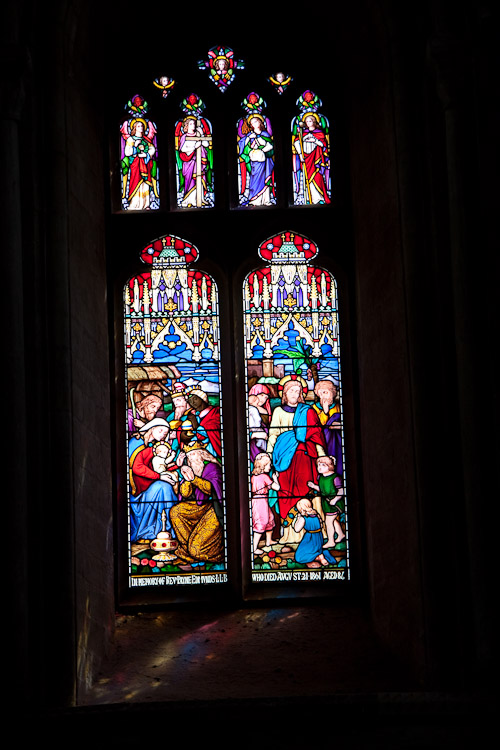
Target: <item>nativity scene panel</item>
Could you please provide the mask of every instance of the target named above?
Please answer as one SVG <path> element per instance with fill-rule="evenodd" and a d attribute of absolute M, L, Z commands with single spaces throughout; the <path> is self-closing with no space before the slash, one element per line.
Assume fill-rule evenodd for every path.
<path fill-rule="evenodd" d="M 127 421 L 129 586 L 205 583 L 223 583 L 227 581 L 227 550 L 220 372 L 218 291 L 212 277 L 190 265 L 199 257 L 196 248 L 178 237 L 163 236 L 143 249 L 142 259 L 151 269 L 129 279 L 124 291 Z"/>

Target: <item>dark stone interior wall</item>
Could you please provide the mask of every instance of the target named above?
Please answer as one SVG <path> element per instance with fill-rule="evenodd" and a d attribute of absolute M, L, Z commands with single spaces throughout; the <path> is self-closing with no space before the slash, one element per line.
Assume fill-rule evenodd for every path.
<path fill-rule="evenodd" d="M 344 67 L 354 230 L 354 318 L 351 335 L 356 362 L 353 393 L 359 415 L 359 455 L 368 592 L 374 632 L 426 686 L 464 684 L 472 672 L 486 678 L 493 656 L 488 522 L 494 459 L 489 410 L 498 406 L 489 346 L 495 312 L 490 255 L 484 250 L 476 267 L 477 245 L 473 229 L 481 225 L 481 246 L 493 249 L 493 176 L 485 143 L 494 141 L 495 98 L 489 99 L 489 56 L 483 49 L 465 85 L 465 96 L 476 104 L 471 112 L 460 103 L 458 114 L 436 84 L 436 56 L 429 55 L 430 38 L 458 18 L 457 35 L 464 34 L 464 7 L 476 21 L 476 43 L 489 23 L 472 2 L 451 9 L 444 3 L 412 4 L 410 23 L 398 16 L 398 3 L 359 2 L 349 8 L 333 2 L 330 26 Z M 6 117 L 15 148 L 1 151 L 15 182 L 6 189 L 8 259 L 13 286 L 9 291 L 15 342 L 15 399 L 18 404 L 10 492 L 18 501 L 11 514 L 20 563 L 13 576 L 11 593 L 17 627 L 15 679 L 51 705 L 69 705 L 95 676 L 113 634 L 112 418 L 106 266 L 106 184 L 104 104 L 108 86 L 105 30 L 85 3 L 43 5 L 27 2 L 12 21 L 21 34 L 10 33 L 15 72 L 20 52 L 27 49 L 31 64 L 16 89 L 27 87 L 29 101 Z M 37 449 L 33 459 L 27 451 L 35 434 Z M 473 179 L 482 197 L 474 200 Z M 431 11 L 445 7 L 438 21 Z M 474 371 L 474 357 L 481 363 L 481 373 Z M 449 64 L 453 81 L 457 65 Z"/>
<path fill-rule="evenodd" d="M 14 606 L 15 647 L 9 654 L 14 697 L 26 688 L 29 705 L 66 705 L 75 702 L 78 688 L 88 684 L 106 653 L 114 629 L 114 590 L 109 341 L 105 243 L 104 123 L 102 111 L 96 104 L 101 98 L 97 65 L 90 40 L 98 41 L 87 8 L 63 3 L 48 6 L 30 2 L 10 8 L 10 21 L 2 29 L 13 38 L 3 91 L 9 99 L 13 81 L 24 95 L 22 108 L 6 115 L 18 141 L 11 141 L 5 150 L 12 162 L 4 172 L 13 178 L 16 189 L 6 185 L 11 205 L 7 205 L 4 253 L 12 266 L 7 287 L 12 298 L 8 328 L 18 353 L 5 359 L 9 368 L 10 398 L 16 427 L 5 495 L 12 499 L 9 542 L 10 560 L 18 560 L 8 586 Z"/>
<path fill-rule="evenodd" d="M 347 67 L 351 175 L 355 255 L 357 352 L 359 372 L 359 403 L 364 509 L 371 610 L 376 631 L 417 673 L 426 662 L 419 541 L 419 492 L 413 430 L 412 382 L 407 311 L 407 285 L 402 227 L 401 181 L 406 175 L 400 164 L 395 130 L 394 89 L 390 43 L 386 20 L 381 12 L 368 15 L 357 26 L 354 17 L 350 20 L 355 31 L 349 48 L 342 47 L 351 64 Z"/>
<path fill-rule="evenodd" d="M 103 142 L 105 129 L 101 112 L 96 112 L 96 97 L 102 100 L 103 81 L 92 59 L 93 20 L 88 12 L 82 12 L 82 18 L 68 18 L 68 47 L 66 58 L 71 67 L 66 77 L 68 193 L 68 244 L 71 261 L 69 270 L 71 345 L 75 530 L 76 630 L 77 681 L 81 692 L 94 680 L 96 670 L 108 647 L 114 628 L 114 556 L 112 486 L 113 463 L 110 389 L 112 378 L 109 357 L 108 290 L 106 275 L 105 168 Z"/>

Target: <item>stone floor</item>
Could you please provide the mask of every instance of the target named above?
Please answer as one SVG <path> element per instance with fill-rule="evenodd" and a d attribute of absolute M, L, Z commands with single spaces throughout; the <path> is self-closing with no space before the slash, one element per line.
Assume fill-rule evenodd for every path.
<path fill-rule="evenodd" d="M 188 747 L 253 749 L 257 747 L 311 750 L 321 746 L 354 750 L 410 750 L 482 747 L 487 734 L 489 706 L 480 695 L 429 694 L 421 691 L 406 669 L 381 648 L 374 638 L 369 621 L 359 609 L 302 603 L 300 607 L 282 605 L 272 608 L 257 605 L 241 609 L 189 609 L 118 616 L 114 647 L 96 682 L 76 708 L 53 712 L 37 722 L 37 738 L 74 744 L 75 740 L 97 747 L 184 746 Z"/>
<path fill-rule="evenodd" d="M 248 608 L 231 611 L 195 610 L 118 616 L 114 649 L 98 680 L 88 694 L 80 699 L 82 706 L 129 701 L 138 702 L 243 698 L 260 698 L 264 693 L 274 697 L 416 689 L 416 684 L 375 641 L 368 622 L 359 610 L 342 608 L 337 614 L 333 607 L 311 606 L 303 607 Z"/>

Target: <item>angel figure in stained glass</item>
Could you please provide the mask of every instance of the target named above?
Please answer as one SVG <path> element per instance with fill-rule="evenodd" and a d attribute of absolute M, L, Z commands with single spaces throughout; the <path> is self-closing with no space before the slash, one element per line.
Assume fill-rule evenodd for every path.
<path fill-rule="evenodd" d="M 234 70 L 245 68 L 243 60 L 238 60 L 234 57 L 234 53 L 231 48 L 218 45 L 209 50 L 207 59 L 198 61 L 198 65 L 200 69 L 208 69 L 210 78 L 220 91 L 224 92 L 234 79 Z"/>
<path fill-rule="evenodd" d="M 174 80 L 167 76 L 163 75 L 153 81 L 154 86 L 162 91 L 162 97 L 167 98 L 169 94 L 172 90 L 175 84 Z"/>
<path fill-rule="evenodd" d="M 204 118 L 189 115 L 177 123 L 175 134 L 177 169 L 178 193 L 178 206 L 184 208 L 213 206 L 213 163 L 212 140 L 210 125 Z"/>
<path fill-rule="evenodd" d="M 292 141 L 293 145 L 294 195 L 296 204 L 321 204 L 330 203 L 330 169 L 328 129 L 324 118 L 314 111 L 306 112 L 294 121 Z"/>
<path fill-rule="evenodd" d="M 275 74 L 270 76 L 268 80 L 279 94 L 282 94 L 293 80 L 291 76 L 287 75 L 280 71 Z"/>
<path fill-rule="evenodd" d="M 157 209 L 159 205 L 158 172 L 156 158 L 157 153 L 156 140 L 156 128 L 153 122 L 142 117 L 137 117 L 125 121 L 121 126 L 122 143 L 121 158 L 122 180 L 122 207 L 126 210 L 138 210 Z"/>
<path fill-rule="evenodd" d="M 238 126 L 239 182 L 239 201 L 242 206 L 249 205 L 258 206 L 275 204 L 274 163 L 274 146 L 270 121 L 260 113 L 256 112 L 247 117 L 240 120 Z"/>

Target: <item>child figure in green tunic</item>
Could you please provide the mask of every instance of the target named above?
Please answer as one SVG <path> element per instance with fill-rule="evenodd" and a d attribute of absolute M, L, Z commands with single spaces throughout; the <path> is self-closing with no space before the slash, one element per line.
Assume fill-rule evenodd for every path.
<path fill-rule="evenodd" d="M 312 489 L 320 493 L 322 509 L 325 515 L 325 523 L 327 534 L 327 539 L 323 546 L 324 549 L 332 548 L 346 537 L 340 522 L 340 517 L 345 509 L 345 502 L 341 476 L 335 472 L 335 458 L 331 456 L 319 456 L 316 461 L 318 476 L 318 484 L 309 481 L 308 486 Z"/>

